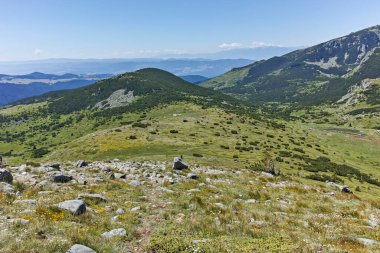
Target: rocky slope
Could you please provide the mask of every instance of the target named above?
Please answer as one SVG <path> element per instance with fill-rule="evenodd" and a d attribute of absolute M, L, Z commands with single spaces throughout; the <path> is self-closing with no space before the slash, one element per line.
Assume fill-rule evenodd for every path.
<path fill-rule="evenodd" d="M 52 163 L 44 165 L 32 164 L 6 168 L 0 175 L 9 171 L 13 176 L 1 177 L 0 199 L 0 246 L 3 252 L 189 252 L 261 252 L 266 251 L 287 252 L 291 250 L 334 252 L 374 252 L 380 249 L 378 230 L 380 213 L 378 201 L 366 201 L 354 194 L 344 192 L 333 183 L 310 184 L 297 177 L 279 176 L 247 169 L 233 170 L 221 167 L 185 166 L 183 161 L 175 159 L 174 163 L 149 161 L 142 162 L 122 161 L 116 159 L 112 161 L 79 162 L 60 164 Z"/>

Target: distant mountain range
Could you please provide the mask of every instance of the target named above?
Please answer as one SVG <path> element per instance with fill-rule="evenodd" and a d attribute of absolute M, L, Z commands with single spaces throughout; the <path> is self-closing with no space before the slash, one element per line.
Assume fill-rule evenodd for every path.
<path fill-rule="evenodd" d="M 234 68 L 245 66 L 254 62 L 253 60 L 241 59 L 225 59 L 220 60 L 198 59 L 82 59 L 51 59 L 49 60 L 44 60 L 17 62 L 0 62 L 0 73 L 6 73 L 19 75 L 39 71 L 37 72 L 56 74 L 61 75 L 66 73 L 81 74 L 102 74 L 104 73 L 117 74 L 134 71 L 145 68 L 159 68 L 179 76 L 190 75 L 201 75 L 209 78 L 220 75 Z"/>
<path fill-rule="evenodd" d="M 87 75 L 64 74 L 60 75 L 47 74 L 36 72 L 25 75 L 0 75 L 0 106 L 13 102 L 20 99 L 45 93 L 50 91 L 72 89 L 92 84 L 102 79 L 112 76 L 111 74 Z"/>
<path fill-rule="evenodd" d="M 295 51 L 282 56 L 256 62 L 245 67 L 233 69 L 227 73 L 203 83 L 201 85 L 244 99 L 256 104 L 271 102 L 286 102 L 310 105 L 324 103 L 332 103 L 344 100 L 351 97 L 351 93 L 359 88 L 364 92 L 371 103 L 380 104 L 379 86 L 377 84 L 380 77 L 380 26 L 374 26 L 348 35 L 343 37 L 331 40 L 312 47 Z"/>

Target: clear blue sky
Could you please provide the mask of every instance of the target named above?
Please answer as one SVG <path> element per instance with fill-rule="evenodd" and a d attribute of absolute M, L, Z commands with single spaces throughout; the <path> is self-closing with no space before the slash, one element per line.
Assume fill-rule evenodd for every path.
<path fill-rule="evenodd" d="M 374 0 L 172 0 L 0 0 L 0 61 L 52 58 L 117 58 L 148 57 L 176 53 L 197 53 L 212 52 L 233 47 L 251 47 L 269 44 L 287 46 L 308 46 L 340 36 L 374 25 L 380 24 L 380 0 Z"/>

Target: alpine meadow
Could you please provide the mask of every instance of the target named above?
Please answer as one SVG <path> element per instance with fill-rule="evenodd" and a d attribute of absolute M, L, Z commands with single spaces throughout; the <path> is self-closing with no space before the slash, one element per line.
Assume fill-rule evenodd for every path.
<path fill-rule="evenodd" d="M 0 44 L 0 118 L 0 252 L 63 253 L 142 252 L 146 253 L 207 252 L 380 252 L 380 33 L 379 4 L 376 0 L 348 1 L 344 7 L 339 1 L 322 0 L 306 3 L 300 0 L 278 1 L 177 1 L 167 0 L 117 1 L 85 1 L 3 0 L 0 8 L 6 11 L 0 21 L 3 40 Z"/>

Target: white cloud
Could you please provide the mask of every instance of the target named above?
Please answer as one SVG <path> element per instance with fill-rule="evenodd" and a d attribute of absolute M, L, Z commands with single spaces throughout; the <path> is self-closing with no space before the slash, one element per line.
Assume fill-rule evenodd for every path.
<path fill-rule="evenodd" d="M 34 55 L 37 56 L 41 55 L 42 53 L 43 55 L 43 50 L 38 48 L 37 47 L 34 51 Z"/>
<path fill-rule="evenodd" d="M 242 49 L 262 48 L 267 47 L 282 47 L 284 46 L 275 44 L 271 43 L 268 43 L 259 41 L 255 41 L 249 44 L 244 44 L 235 42 L 231 43 L 223 43 L 218 46 L 219 48 L 223 50 Z"/>
<path fill-rule="evenodd" d="M 243 48 L 243 45 L 241 43 L 233 42 L 231 43 L 223 43 L 219 45 L 219 48 L 226 50 L 236 49 L 241 48 Z"/>

